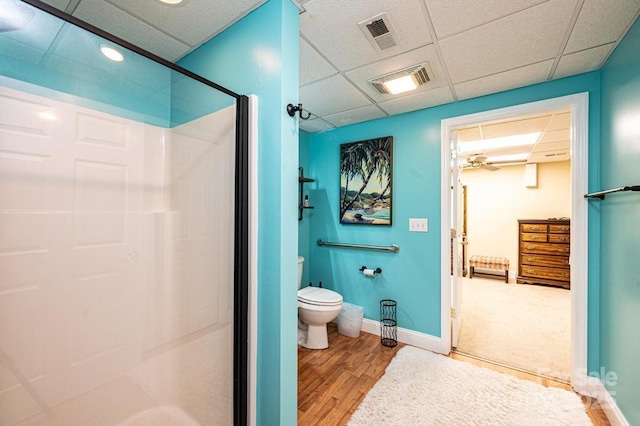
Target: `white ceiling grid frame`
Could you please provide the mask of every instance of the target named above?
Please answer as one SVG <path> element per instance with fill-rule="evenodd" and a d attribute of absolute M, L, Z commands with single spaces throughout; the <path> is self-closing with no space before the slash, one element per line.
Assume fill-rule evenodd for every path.
<path fill-rule="evenodd" d="M 548 0 L 485 0 L 481 1 L 475 0 L 424 0 L 429 11 L 433 25 L 439 40 L 468 30 L 507 16 L 544 2 Z M 464 14 L 459 12 L 464 10 Z"/>
<path fill-rule="evenodd" d="M 585 0 L 573 30 L 569 39 L 564 53 L 572 53 L 586 49 L 591 47 L 608 43 L 615 42 L 620 36 L 631 24 L 637 18 L 640 7 L 640 0 L 615 0 L 616 6 L 615 8 L 611 6 L 612 0 Z M 600 25 L 605 21 L 608 25 Z"/>
<path fill-rule="evenodd" d="M 413 95 L 393 99 L 379 103 L 378 106 L 390 115 L 393 115 L 417 110 L 453 102 L 454 100 L 453 96 L 448 86 L 444 86 L 435 89 Z"/>
<path fill-rule="evenodd" d="M 419 47 L 432 42 L 424 21 L 419 3 L 424 0 L 396 0 L 392 2 L 385 0 L 350 1 L 338 0 L 313 0 L 304 5 L 306 12 L 300 15 L 300 31 L 308 40 L 312 40 L 318 49 L 323 52 L 329 61 L 344 71 L 359 67 L 386 57 L 396 55 L 410 49 Z M 367 39 L 358 24 L 358 23 L 383 12 L 387 12 L 396 32 L 397 38 L 397 45 L 378 53 Z"/>
<path fill-rule="evenodd" d="M 337 127 L 344 126 L 361 122 L 379 118 L 387 116 L 377 105 L 368 105 L 363 107 L 358 108 L 348 111 L 340 112 L 335 114 L 324 116 L 323 119 Z"/>
<path fill-rule="evenodd" d="M 440 45 L 452 80 L 455 84 L 553 58 L 557 55 L 565 34 L 567 26 L 573 15 L 576 0 L 552 0 L 509 16 L 440 41 Z M 545 22 L 545 31 L 540 31 L 540 22 Z"/>
<path fill-rule="evenodd" d="M 444 74 L 433 45 L 429 45 L 392 57 L 383 59 L 377 62 L 347 72 L 346 76 L 375 101 L 380 102 L 437 88 L 447 84 Z M 415 65 L 421 64 L 427 62 L 431 71 L 430 76 L 433 80 L 423 85 L 412 91 L 398 95 L 382 94 L 369 83 L 367 80 L 378 77 Z"/>
<path fill-rule="evenodd" d="M 303 36 L 299 36 L 299 85 L 302 86 L 322 79 L 338 73 L 338 71 L 324 58 L 317 51 Z"/>
<path fill-rule="evenodd" d="M 163 58 L 172 62 L 184 55 L 190 50 L 189 46 L 150 26 L 115 6 L 103 0 L 82 0 L 74 12 L 74 16 L 127 41 L 135 40 L 136 45 L 151 52 L 160 52 Z"/>
<path fill-rule="evenodd" d="M 518 68 L 453 85 L 460 100 L 468 99 L 485 95 L 495 93 L 546 81 L 554 61 L 552 59 Z"/>
<path fill-rule="evenodd" d="M 107 0 L 111 3 L 169 34 L 174 38 L 192 47 L 196 47 L 235 23 L 249 12 L 255 9 L 265 2 L 265 0 L 217 0 L 213 2 L 209 0 L 187 0 L 185 5 L 172 6 L 164 4 L 157 0 Z"/>
<path fill-rule="evenodd" d="M 301 88 L 299 94 L 299 102 L 303 104 L 304 109 L 318 116 L 323 117 L 323 116 L 354 109 L 371 104 L 372 103 L 341 75 L 336 75 L 326 79 Z M 327 92 L 333 94 L 333 97 L 326 97 Z"/>
<path fill-rule="evenodd" d="M 605 45 L 565 55 L 560 58 L 558 65 L 553 76 L 555 78 L 561 78 L 586 72 L 594 71 L 600 68 L 615 47 L 615 43 L 611 43 Z"/>

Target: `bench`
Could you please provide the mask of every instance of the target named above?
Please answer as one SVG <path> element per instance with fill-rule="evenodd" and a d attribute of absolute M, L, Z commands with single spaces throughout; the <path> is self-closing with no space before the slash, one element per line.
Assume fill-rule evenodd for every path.
<path fill-rule="evenodd" d="M 469 279 L 473 279 L 474 275 L 492 277 L 500 277 L 502 280 L 502 275 L 488 274 L 474 272 L 476 267 L 488 269 L 504 271 L 504 277 L 505 283 L 508 283 L 509 259 L 502 257 L 497 257 L 478 255 L 472 255 L 469 261 L 470 269 Z"/>

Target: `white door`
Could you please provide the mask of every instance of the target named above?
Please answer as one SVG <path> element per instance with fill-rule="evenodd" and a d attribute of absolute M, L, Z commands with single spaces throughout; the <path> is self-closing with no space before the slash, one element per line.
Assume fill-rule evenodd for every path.
<path fill-rule="evenodd" d="M 139 298 L 142 282 L 140 263 L 143 155 L 142 124 L 5 88 L 0 88 L 0 250 L 0 348 L 4 356 L 0 368 L 0 424 L 10 424 L 41 411 L 44 405 L 51 406 L 113 380 L 139 361 L 141 303 Z M 20 383 L 20 375 L 28 381 Z"/>
<path fill-rule="evenodd" d="M 451 221 L 452 227 L 451 231 L 452 247 L 452 272 L 451 276 L 452 284 L 451 286 L 452 292 L 451 298 L 452 302 L 451 317 L 452 325 L 452 347 L 457 347 L 462 321 L 463 270 L 463 244 L 465 244 L 463 230 L 463 190 L 461 180 L 462 166 L 461 157 L 458 148 L 457 135 L 457 131 L 453 129 L 451 137 L 452 167 L 451 173 L 452 185 L 452 204 L 451 208 L 452 216 Z"/>

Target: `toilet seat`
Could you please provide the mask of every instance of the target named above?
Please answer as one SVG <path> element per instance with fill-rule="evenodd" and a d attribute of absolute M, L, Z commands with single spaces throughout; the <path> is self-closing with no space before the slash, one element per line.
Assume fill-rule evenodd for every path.
<path fill-rule="evenodd" d="M 328 289 L 310 286 L 299 290 L 298 293 L 298 301 L 309 305 L 320 306 L 337 306 L 343 304 L 343 297 L 338 293 Z"/>

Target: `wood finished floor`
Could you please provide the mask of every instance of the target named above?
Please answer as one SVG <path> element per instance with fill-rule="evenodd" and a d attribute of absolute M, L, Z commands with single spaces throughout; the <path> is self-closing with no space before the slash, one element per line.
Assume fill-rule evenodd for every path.
<path fill-rule="evenodd" d="M 338 334 L 335 324 L 328 324 L 330 347 L 325 350 L 310 350 L 298 347 L 298 424 L 303 426 L 312 425 L 345 425 L 369 391 L 382 376 L 389 363 L 399 349 L 404 346 L 401 342 L 395 348 L 388 348 L 381 345 L 379 336 L 361 332 L 360 338 L 351 338 Z M 512 375 L 521 379 L 534 381 L 548 387 L 557 387 L 570 390 L 569 385 L 508 368 L 460 354 L 452 353 L 451 358 Z M 591 403 L 583 398 L 589 416 L 595 426 L 610 426 L 609 422 L 597 403 Z"/>

